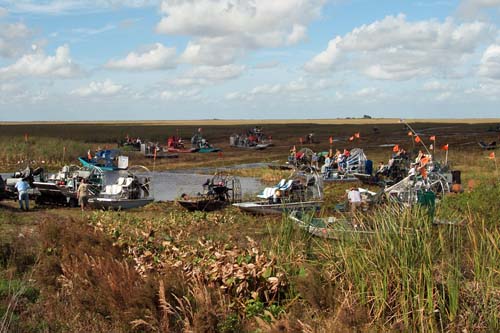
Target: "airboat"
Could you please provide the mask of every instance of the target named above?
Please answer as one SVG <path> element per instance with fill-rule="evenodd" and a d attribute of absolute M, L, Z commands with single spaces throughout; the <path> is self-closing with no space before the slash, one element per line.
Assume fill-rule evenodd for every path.
<path fill-rule="evenodd" d="M 232 204 L 242 211 L 254 214 L 281 214 L 285 212 L 299 209 L 304 210 L 312 209 L 319 210 L 323 201 L 323 183 L 321 178 L 317 172 L 309 168 L 295 171 L 290 178 L 280 180 L 280 182 L 274 186 L 265 188 L 261 193 L 256 196 L 261 200 L 250 202 L 245 202 Z"/>
<path fill-rule="evenodd" d="M 97 167 L 87 168 L 74 165 L 66 165 L 57 173 L 46 176 L 44 169 L 40 167 L 33 170 L 29 167 L 22 171 L 16 172 L 12 178 L 6 179 L 6 189 L 11 197 L 15 197 L 15 192 L 14 185 L 22 179 L 26 179 L 30 184 L 31 188 L 28 192 L 30 196 L 37 204 L 50 205 L 59 205 L 75 207 L 78 203 L 77 196 L 77 188 L 82 179 L 86 180 L 92 193 L 98 193 L 102 186 L 102 171 Z"/>
<path fill-rule="evenodd" d="M 239 179 L 229 175 L 221 173 L 216 173 L 212 178 L 207 180 L 202 186 L 203 188 L 202 192 L 192 197 L 184 193 L 177 202 L 183 207 L 189 211 L 213 211 L 222 209 L 231 204 L 236 203 L 241 201 L 241 185 Z"/>
<path fill-rule="evenodd" d="M 201 131 L 199 130 L 198 132 L 193 135 L 191 139 L 192 149 L 196 150 L 196 152 L 203 153 L 209 153 L 222 151 L 222 149 L 214 147 L 208 143 L 208 141 L 201 135 Z"/>
<path fill-rule="evenodd" d="M 367 174 L 371 175 L 372 171 L 372 161 L 367 159 L 363 149 L 355 148 L 350 151 L 349 156 L 333 165 L 333 161 L 330 165 L 323 166 L 321 171 L 325 182 L 354 182 L 359 180 L 359 176 L 355 174 Z"/>
<path fill-rule="evenodd" d="M 105 185 L 102 190 L 94 196 L 89 198 L 88 202 L 90 207 L 107 210 L 119 210 L 136 208 L 144 206 L 154 201 L 151 189 L 151 181 L 152 177 L 150 172 L 145 166 L 133 166 L 127 170 L 125 174 L 121 173 L 114 183 Z M 102 173 L 102 178 L 106 181 L 106 174 Z"/>
<path fill-rule="evenodd" d="M 124 170 L 128 168 L 128 156 L 122 156 L 120 151 L 116 149 L 108 149 L 104 150 L 100 150 L 95 153 L 93 157 L 91 156 L 90 151 L 87 157 L 78 157 L 79 162 L 81 163 L 83 167 L 90 169 L 97 167 L 101 170 L 105 171 L 109 171 Z"/>
<path fill-rule="evenodd" d="M 262 150 L 267 148 L 273 145 L 272 140 L 270 139 L 266 139 L 262 131 L 262 127 L 255 127 L 255 128 L 248 130 L 247 133 L 241 134 L 234 134 L 230 136 L 229 140 L 230 146 L 240 148 L 250 149 L 257 150 Z"/>
<path fill-rule="evenodd" d="M 317 237 L 329 239 L 345 239 L 346 237 L 350 237 L 354 235 L 366 236 L 375 234 L 375 232 L 363 226 L 354 224 L 351 219 L 344 218 L 340 218 L 332 216 L 328 217 L 316 217 L 312 214 L 308 214 L 300 210 L 296 210 L 289 213 L 289 218 L 293 221 L 295 225 L 312 235 Z"/>

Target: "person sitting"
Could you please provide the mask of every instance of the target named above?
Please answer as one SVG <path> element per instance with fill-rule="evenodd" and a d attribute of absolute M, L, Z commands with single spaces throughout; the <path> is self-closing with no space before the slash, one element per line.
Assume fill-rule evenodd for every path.
<path fill-rule="evenodd" d="M 332 164 L 332 158 L 329 153 L 325 158 L 324 164 L 322 165 L 321 169 L 321 173 L 323 174 L 327 173 L 329 168 L 331 168 Z"/>

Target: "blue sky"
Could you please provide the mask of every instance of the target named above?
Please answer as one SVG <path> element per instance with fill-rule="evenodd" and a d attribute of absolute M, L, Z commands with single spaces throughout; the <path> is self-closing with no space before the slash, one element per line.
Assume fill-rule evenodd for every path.
<path fill-rule="evenodd" d="M 360 117 L 366 114 L 376 117 L 437 118 L 500 118 L 498 103 L 500 88 L 500 0 L 426 0 L 414 1 L 378 0 L 41 0 L 0 0 L 0 120 L 88 120 L 267 119 Z"/>

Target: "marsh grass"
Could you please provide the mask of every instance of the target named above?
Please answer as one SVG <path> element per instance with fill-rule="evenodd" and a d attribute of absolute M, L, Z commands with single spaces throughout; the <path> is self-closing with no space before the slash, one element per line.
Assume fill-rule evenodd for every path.
<path fill-rule="evenodd" d="M 141 210 L 126 212 L 92 212 L 83 214 L 69 210 L 51 210 L 24 215 L 13 210 L 0 209 L 2 240 L 1 255 L 2 279 L 11 281 L 10 295 L 33 288 L 40 291 L 40 297 L 20 296 L 9 327 L 25 332 L 100 331 L 132 332 L 185 331 L 221 332 L 256 331 L 304 332 L 443 331 L 498 331 L 500 320 L 500 249 L 499 206 L 500 186 L 492 171 L 493 166 L 481 150 L 450 151 L 455 168 L 461 169 L 465 192 L 447 196 L 439 203 L 436 215 L 440 220 L 464 222 L 454 225 L 433 225 L 426 211 L 420 208 L 382 207 L 354 217 L 377 233 L 367 238 L 356 234 L 333 241 L 315 238 L 299 229 L 286 217 L 275 218 L 244 215 L 233 208 L 211 213 L 188 213 L 169 203 L 156 203 Z M 193 155 L 172 164 L 180 166 L 222 164 L 261 158 L 258 153 L 243 157 L 239 151 L 227 151 L 222 159 L 206 155 Z M 31 148 L 37 156 L 57 159 L 66 140 L 40 138 Z M 327 184 L 325 188 L 325 207 L 320 214 L 331 216 L 335 203 L 345 199 L 345 190 L 351 184 Z M 273 184 L 286 176 L 282 173 L 263 168 L 237 172 L 241 175 L 257 177 Z M 112 136 L 121 137 L 123 129 L 118 127 L 109 133 L 96 135 L 95 142 L 112 142 Z M 282 135 L 310 130 L 306 125 L 295 125 L 288 128 L 276 127 L 277 134 Z M 397 125 L 381 126 L 381 132 L 400 137 L 405 134 Z M 286 157 L 288 146 L 294 139 L 289 139 L 269 155 Z M 387 151 L 367 146 L 368 156 L 378 159 L 387 156 Z M 89 143 L 76 140 L 71 155 L 87 151 Z M 231 129 L 219 129 L 212 142 L 222 141 Z M 31 243 L 19 244 L 13 241 L 21 231 Z M 151 135 L 165 134 L 165 128 L 157 126 Z M 380 134 L 373 133 L 374 145 L 383 141 Z M 35 283 L 20 273 L 33 272 Z M 321 127 L 317 134 L 327 134 L 332 128 Z M 354 125 L 340 129 L 349 135 Z M 51 145 L 46 152 L 41 144 L 42 140 Z M 15 148 L 1 159 L 17 154 Z M 18 149 L 23 148 L 24 140 L 17 140 Z M 468 187 L 468 181 L 475 181 L 471 191 Z M 40 258 L 36 266 L 29 258 Z M 479 125 L 465 129 L 477 131 Z"/>
<path fill-rule="evenodd" d="M 87 150 L 94 149 L 94 145 L 71 140 L 66 140 L 54 138 L 42 137 L 30 137 L 27 142 L 21 137 L 13 137 L 0 143 L 0 169 L 4 171 L 10 171 L 22 169 L 29 165 L 35 168 L 41 166 L 52 170 L 57 169 L 65 164 L 78 164 L 77 157 L 86 155 Z"/>

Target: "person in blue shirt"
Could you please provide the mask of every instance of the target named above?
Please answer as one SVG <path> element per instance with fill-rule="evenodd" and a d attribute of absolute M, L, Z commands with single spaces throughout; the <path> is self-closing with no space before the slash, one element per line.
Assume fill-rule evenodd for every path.
<path fill-rule="evenodd" d="M 29 209 L 29 199 L 28 190 L 30 186 L 26 179 L 24 178 L 22 179 L 16 183 L 15 188 L 17 189 L 19 197 L 19 205 L 21 210 L 23 210 L 23 200 L 24 202 L 24 210 L 28 211 Z"/>

